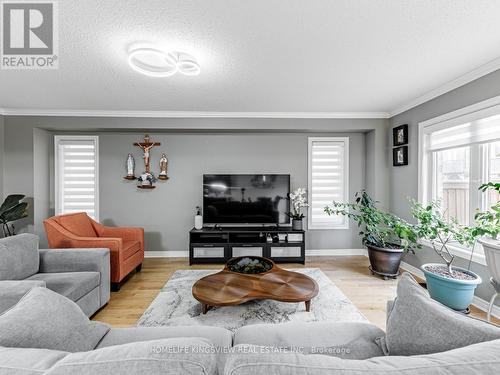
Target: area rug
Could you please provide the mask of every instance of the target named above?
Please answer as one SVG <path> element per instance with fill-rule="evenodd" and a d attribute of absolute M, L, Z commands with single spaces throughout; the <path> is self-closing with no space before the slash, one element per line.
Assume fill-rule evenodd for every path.
<path fill-rule="evenodd" d="M 207 314 L 202 314 L 201 305 L 192 295 L 191 290 L 194 283 L 202 277 L 217 272 L 213 270 L 180 270 L 176 271 L 160 292 L 153 302 L 138 321 L 137 326 L 168 326 L 191 325 L 205 325 L 222 327 L 233 331 L 246 325 L 265 323 L 303 322 L 326 321 L 368 321 L 352 303 L 319 268 L 306 268 L 293 270 L 307 275 L 315 280 L 319 286 L 319 294 L 312 300 L 310 312 L 306 312 L 304 303 L 289 303 L 267 300 L 247 302 L 241 305 L 211 308 Z"/>

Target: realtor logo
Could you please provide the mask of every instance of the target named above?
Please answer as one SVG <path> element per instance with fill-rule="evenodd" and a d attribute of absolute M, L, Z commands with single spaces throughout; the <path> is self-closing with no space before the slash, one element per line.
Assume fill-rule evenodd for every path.
<path fill-rule="evenodd" d="M 2 39 L 0 65 L 2 69 L 58 69 L 57 3 L 50 1 L 35 1 L 1 1 Z"/>

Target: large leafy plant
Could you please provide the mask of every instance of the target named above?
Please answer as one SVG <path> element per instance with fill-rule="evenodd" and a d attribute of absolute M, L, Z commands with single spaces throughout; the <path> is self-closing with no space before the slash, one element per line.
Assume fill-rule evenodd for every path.
<path fill-rule="evenodd" d="M 414 200 L 411 200 L 411 209 L 412 215 L 417 221 L 416 229 L 418 237 L 428 241 L 437 255 L 441 257 L 446 264 L 449 274 L 453 276 L 452 264 L 455 258 L 453 254 L 448 250 L 448 245 L 455 242 L 468 247 L 473 247 L 477 236 L 472 228 L 459 224 L 455 218 L 450 220 L 445 218 L 439 201 L 433 201 L 425 205 Z"/>
<path fill-rule="evenodd" d="M 341 215 L 346 216 L 356 222 L 364 245 L 371 245 L 383 248 L 403 248 L 405 252 L 411 251 L 412 252 L 421 246 L 417 243 L 418 237 L 414 225 L 413 225 L 393 214 L 380 210 L 377 206 L 377 202 L 364 190 L 356 193 L 354 203 L 348 203 L 334 202 L 323 210 L 329 215 Z"/>
<path fill-rule="evenodd" d="M 9 195 L 4 201 L 0 207 L 0 223 L 2 226 L 4 236 L 10 236 L 15 234 L 14 227 L 12 224 L 10 225 L 8 224 L 28 216 L 27 210 L 28 208 L 28 202 L 19 202 L 26 196 L 19 194 L 14 195 Z"/>
<path fill-rule="evenodd" d="M 497 201 L 490 209 L 489 211 L 476 213 L 475 218 L 475 222 L 476 226 L 472 229 L 474 235 L 478 236 L 482 236 L 486 235 L 492 237 L 490 238 L 496 239 L 500 233 L 500 201 Z M 500 193 L 500 183 L 489 182 L 480 186 L 479 191 L 486 192 L 491 189 Z"/>

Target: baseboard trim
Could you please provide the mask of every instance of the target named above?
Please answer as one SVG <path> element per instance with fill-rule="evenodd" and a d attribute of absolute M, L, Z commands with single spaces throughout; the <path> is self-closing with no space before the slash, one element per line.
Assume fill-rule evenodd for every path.
<path fill-rule="evenodd" d="M 367 256 L 366 249 L 312 249 L 310 250 L 306 250 L 306 256 L 358 256 L 360 255 Z M 145 251 L 145 258 L 189 258 L 189 251 Z"/>
<path fill-rule="evenodd" d="M 489 307 L 489 301 L 486 301 L 476 296 L 474 296 L 472 303 L 472 305 L 485 312 L 487 312 Z M 500 307 L 496 305 L 494 305 L 492 311 L 492 316 L 498 319 L 500 319 Z"/>
<path fill-rule="evenodd" d="M 305 251 L 305 256 L 367 256 L 367 252 L 366 249 L 311 249 Z"/>
<path fill-rule="evenodd" d="M 145 251 L 145 258 L 188 258 L 189 256 L 189 252 L 187 251 Z"/>
<path fill-rule="evenodd" d="M 420 278 L 425 279 L 425 276 L 422 270 L 414 266 L 403 261 L 402 260 L 400 268 L 413 274 Z"/>
<path fill-rule="evenodd" d="M 423 271 L 416 267 L 405 262 L 401 262 L 401 267 L 402 269 L 411 273 L 425 280 L 425 276 Z M 489 302 L 477 296 L 473 297 L 472 305 L 481 310 L 487 313 L 489 305 Z M 500 307 L 495 305 L 492 310 L 492 315 L 496 318 L 500 319 Z"/>

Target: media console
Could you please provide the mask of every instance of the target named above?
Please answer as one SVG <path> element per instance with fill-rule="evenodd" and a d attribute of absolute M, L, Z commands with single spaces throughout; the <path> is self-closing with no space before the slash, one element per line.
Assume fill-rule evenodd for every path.
<path fill-rule="evenodd" d="M 211 227 L 198 230 L 192 229 L 189 233 L 190 240 L 189 259 L 190 264 L 219 263 L 223 264 L 233 257 L 244 256 L 261 256 L 272 259 L 276 263 L 290 262 L 293 263 L 305 263 L 305 231 L 301 230 L 299 231 L 288 228 L 264 227 L 225 227 L 213 228 Z"/>

